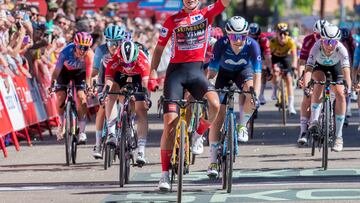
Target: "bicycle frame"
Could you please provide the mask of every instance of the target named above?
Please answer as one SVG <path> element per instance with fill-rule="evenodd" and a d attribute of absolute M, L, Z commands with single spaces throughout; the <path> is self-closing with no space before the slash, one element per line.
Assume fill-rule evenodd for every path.
<path fill-rule="evenodd" d="M 176 165 L 177 157 L 177 149 L 178 149 L 180 144 L 181 128 L 181 123 L 184 122 L 186 127 L 188 126 L 186 120 L 186 107 L 182 108 L 181 106 L 180 111 L 180 113 L 179 120 L 176 126 L 176 131 L 174 144 L 173 151 L 172 155 L 171 162 L 172 165 Z M 190 165 L 190 158 L 189 137 L 188 132 L 189 131 L 185 130 L 185 153 L 185 165 L 188 166 Z"/>
<path fill-rule="evenodd" d="M 229 127 L 228 126 L 228 122 L 231 117 L 231 115 L 233 115 L 234 123 L 236 123 L 236 115 L 234 111 L 234 94 L 230 92 L 229 92 L 227 97 L 226 114 L 225 120 L 223 126 L 224 124 L 224 134 L 223 132 L 224 138 L 222 138 L 224 142 L 224 145 L 222 151 L 222 156 L 226 156 L 227 147 L 226 144 L 227 132 Z M 234 153 L 236 156 L 238 153 L 238 140 L 237 136 L 232 136 L 234 137 L 234 144 L 235 148 Z M 234 128 L 232 134 L 235 135 L 236 130 L 235 129 L 237 128 Z"/>

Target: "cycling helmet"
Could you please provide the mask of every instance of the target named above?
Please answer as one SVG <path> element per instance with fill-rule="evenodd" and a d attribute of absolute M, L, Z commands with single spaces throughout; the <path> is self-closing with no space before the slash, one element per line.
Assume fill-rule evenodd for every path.
<path fill-rule="evenodd" d="M 327 24 L 329 25 L 324 25 L 324 26 L 321 30 L 320 34 L 321 38 L 326 39 L 330 39 L 339 40 L 341 37 L 341 33 L 339 29 L 336 25 L 332 24 Z"/>
<path fill-rule="evenodd" d="M 340 28 L 341 35 L 341 39 L 344 40 L 346 40 L 350 38 L 351 34 L 351 33 L 350 29 L 346 27 L 341 27 L 343 28 Z"/>
<path fill-rule="evenodd" d="M 287 23 L 283 22 L 281 22 L 277 24 L 275 28 L 276 31 L 279 32 L 289 32 L 289 28 Z"/>
<path fill-rule="evenodd" d="M 313 29 L 313 33 L 314 32 L 319 34 L 321 31 L 321 29 L 325 26 L 323 25 L 327 25 L 330 23 L 326 20 L 317 20 L 314 25 Z"/>
<path fill-rule="evenodd" d="M 211 37 L 216 38 L 214 39 L 219 39 L 223 37 L 224 34 L 223 33 L 222 29 L 219 27 L 213 27 L 211 31 Z"/>
<path fill-rule="evenodd" d="M 239 16 L 235 16 L 231 18 L 230 18 L 227 22 L 225 26 L 225 30 L 227 33 L 228 34 L 248 34 L 249 30 L 249 25 L 248 23 L 243 17 Z"/>
<path fill-rule="evenodd" d="M 249 26 L 249 34 L 254 35 L 260 35 L 261 33 L 261 29 L 259 25 L 260 24 L 255 23 L 251 23 Z"/>
<path fill-rule="evenodd" d="M 118 49 L 118 57 L 122 58 L 123 60 L 126 64 L 130 64 L 136 61 L 138 57 L 139 53 L 139 49 L 137 45 L 134 42 L 130 41 L 124 41 L 126 42 L 122 43 L 120 49 Z"/>
<path fill-rule="evenodd" d="M 77 34 L 76 32 L 74 39 L 74 43 L 75 45 L 88 46 L 90 47 L 91 46 L 93 42 L 93 38 L 92 37 L 89 33 L 85 32 L 78 32 Z"/>
<path fill-rule="evenodd" d="M 126 35 L 124 26 L 113 25 L 109 25 L 109 27 L 108 25 L 104 31 L 104 35 L 107 41 L 108 40 L 124 40 Z"/>

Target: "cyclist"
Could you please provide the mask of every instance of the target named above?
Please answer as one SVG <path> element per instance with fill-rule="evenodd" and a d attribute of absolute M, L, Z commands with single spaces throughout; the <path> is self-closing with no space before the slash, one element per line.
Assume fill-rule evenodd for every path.
<path fill-rule="evenodd" d="M 264 92 L 267 80 L 271 79 L 270 67 L 272 66 L 271 61 L 270 41 L 269 40 L 261 31 L 259 24 L 255 23 L 251 23 L 249 26 L 249 36 L 256 40 L 259 43 L 261 51 L 262 60 L 265 60 L 265 66 L 262 66 L 261 87 L 259 97 L 259 101 L 261 105 L 265 105 L 266 101 L 264 96 Z"/>
<path fill-rule="evenodd" d="M 239 89 L 243 89 L 245 91 L 249 91 L 249 88 L 254 86 L 257 93 L 260 91 L 262 64 L 260 46 L 255 40 L 248 36 L 249 28 L 248 22 L 243 18 L 239 16 L 234 16 L 227 21 L 225 28 L 227 35 L 216 42 L 213 52 L 214 56 L 210 62 L 211 78 L 217 76 L 215 88 L 219 89 L 230 86 L 230 81 L 233 81 Z M 223 94 L 220 94 L 221 107 L 219 113 L 211 127 L 209 136 L 210 140 L 210 164 L 208 168 L 207 175 L 210 177 L 216 177 L 218 173 L 217 155 L 219 143 L 219 138 L 220 130 L 225 119 L 226 103 L 226 99 Z M 244 113 L 240 115 L 239 131 L 245 131 L 239 134 L 239 140 L 246 142 L 248 139 L 246 125 L 253 112 L 251 100 L 252 96 L 246 93 L 244 100 Z"/>
<path fill-rule="evenodd" d="M 125 30 L 123 26 L 113 25 L 108 25 L 104 31 L 104 35 L 106 40 L 106 43 L 96 48 L 95 53 L 93 69 L 93 75 L 98 75 L 98 84 L 104 84 L 105 74 L 105 69 L 108 63 L 116 52 L 117 49 L 121 44 L 125 38 Z M 102 158 L 101 149 L 101 145 L 102 133 L 105 115 L 105 111 L 103 107 L 100 107 L 96 115 L 96 142 L 94 147 L 93 154 L 94 158 Z M 100 85 L 98 89 L 98 93 L 100 97 L 103 89 Z"/>
<path fill-rule="evenodd" d="M 219 110 L 219 99 L 214 89 L 205 76 L 202 68 L 206 49 L 208 43 L 209 27 L 212 23 L 215 16 L 219 14 L 230 4 L 230 0 L 219 0 L 212 4 L 202 9 L 198 9 L 199 0 L 187 1 L 183 0 L 183 9 L 174 15 L 166 19 L 161 30 L 157 46 L 155 47 L 151 65 L 151 76 L 155 76 L 161 57 L 163 50 L 171 36 L 172 42 L 172 56 L 166 74 L 164 86 L 164 97 L 167 99 L 183 99 L 184 88 L 188 90 L 194 98 L 199 100 L 205 98 L 207 99 L 209 108 L 209 120 L 201 118 L 195 134 L 192 138 L 193 140 L 192 153 L 199 154 L 203 152 L 202 134 L 207 130 L 216 117 Z M 169 166 L 174 141 L 173 136 L 178 115 L 178 107 L 173 103 L 164 104 L 164 128 L 161 140 L 161 154 L 162 174 L 159 184 L 159 189 L 166 191 L 170 189 Z"/>
<path fill-rule="evenodd" d="M 105 73 L 105 84 L 110 86 L 110 91 L 119 91 L 126 84 L 129 77 L 132 77 L 132 82 L 136 87 L 138 92 L 143 92 L 147 93 L 147 88 L 149 76 L 150 66 L 148 59 L 144 52 L 132 41 L 124 41 L 117 50 L 115 54 L 107 65 Z M 137 126 L 138 142 L 138 155 L 136 159 L 136 162 L 141 165 L 146 164 L 145 155 L 145 148 L 148 130 L 148 117 L 147 113 L 148 109 L 148 105 L 145 96 L 135 95 L 135 109 Z M 105 104 L 105 111 L 108 128 L 108 137 L 107 144 L 116 144 L 116 133 L 115 135 L 117 112 L 117 108 L 112 108 L 118 97 L 117 95 L 109 95 L 108 100 Z M 120 96 L 120 100 L 124 97 Z"/>
<path fill-rule="evenodd" d="M 52 75 L 52 81 L 56 80 L 57 84 L 62 85 L 68 85 L 72 79 L 77 87 L 77 100 L 78 98 L 77 106 L 79 122 L 79 144 L 85 143 L 87 139 L 85 132 L 86 123 L 87 103 L 86 105 L 87 99 L 85 92 L 85 87 L 80 87 L 85 79 L 87 85 L 90 89 L 91 71 L 93 64 L 94 52 L 90 48 L 92 44 L 93 40 L 90 34 L 85 32 L 77 32 L 74 38 L 73 43 L 68 44 L 61 52 L 57 61 L 55 69 Z M 66 95 L 66 87 L 61 87 L 56 89 L 57 103 L 57 110 L 59 114 L 60 120 L 60 125 L 57 132 L 57 139 L 62 140 L 65 130 L 63 123 L 64 119 L 64 111 Z"/>
<path fill-rule="evenodd" d="M 303 41 L 298 63 L 298 74 L 299 76 L 303 76 L 303 70 L 309 55 L 311 49 L 317 40 L 320 39 L 320 32 L 323 26 L 329 24 L 329 22 L 325 20 L 320 19 L 315 22 L 313 29 L 313 33 L 310 34 L 305 37 Z M 301 145 L 307 143 L 307 137 L 308 123 L 310 116 L 311 112 L 310 111 L 311 97 L 307 96 L 304 93 L 303 98 L 301 105 L 300 116 L 300 132 L 299 137 L 297 142 Z M 311 78 L 309 74 L 308 78 L 300 77 L 298 84 L 301 87 L 305 89 L 307 85 Z"/>
<path fill-rule="evenodd" d="M 272 57 L 272 64 L 280 64 L 280 67 L 284 73 L 287 90 L 288 93 L 289 109 L 290 114 L 296 114 L 296 111 L 294 107 L 294 95 L 293 84 L 292 67 L 296 67 L 297 61 L 297 48 L 295 43 L 293 39 L 289 35 L 289 31 L 288 24 L 282 22 L 275 25 L 276 35 L 274 38 L 270 40 L 270 46 Z M 276 94 L 276 85 L 274 85 L 273 94 L 273 98 Z"/>
<path fill-rule="evenodd" d="M 329 70 L 331 73 L 332 81 L 342 83 L 345 78 L 348 87 L 351 87 L 350 68 L 349 56 L 346 49 L 343 44 L 339 41 L 341 36 L 339 28 L 335 25 L 329 24 L 323 27 L 320 33 L 321 39 L 316 42 L 311 50 L 306 64 L 305 77 L 311 76 L 314 81 L 325 81 L 325 78 L 331 76 L 326 74 Z M 330 87 L 335 94 L 336 100 L 335 110 L 336 132 L 335 131 L 336 138 L 333 150 L 338 152 L 342 151 L 343 145 L 342 130 L 345 118 L 346 104 L 344 92 L 344 84 L 336 84 L 338 85 Z M 314 85 L 311 101 L 311 114 L 309 131 L 316 133 L 319 133 L 319 121 L 318 121 L 321 110 L 321 104 L 322 94 L 324 87 L 323 85 Z"/>

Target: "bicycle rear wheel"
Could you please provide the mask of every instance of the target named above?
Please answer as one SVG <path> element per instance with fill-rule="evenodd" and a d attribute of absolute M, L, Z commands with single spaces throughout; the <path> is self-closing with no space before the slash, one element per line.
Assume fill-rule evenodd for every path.
<path fill-rule="evenodd" d="M 127 114 L 125 113 L 122 118 L 121 133 L 120 139 L 120 143 L 119 148 L 120 146 L 119 153 L 119 173 L 120 187 L 123 187 L 125 182 L 126 163 L 125 150 L 127 131 L 128 127 L 126 126 L 128 125 L 127 120 Z"/>
<path fill-rule="evenodd" d="M 73 129 L 72 122 L 72 113 L 71 104 L 69 101 L 66 106 L 66 110 L 65 115 L 66 116 L 65 123 L 65 144 L 66 165 L 69 166 L 71 161 L 72 141 L 72 127 Z"/>
<path fill-rule="evenodd" d="M 286 107 L 285 88 L 284 79 L 281 79 L 280 83 L 281 89 L 281 101 L 282 117 L 282 122 L 285 127 L 287 122 Z"/>
<path fill-rule="evenodd" d="M 325 105 L 325 113 L 323 127 L 324 132 L 323 137 L 323 144 L 322 142 L 323 149 L 322 164 L 322 168 L 323 166 L 324 170 L 327 170 L 328 164 L 328 148 L 330 127 L 330 101 L 328 100 L 326 100 Z"/>
<path fill-rule="evenodd" d="M 194 125 L 191 127 L 192 131 L 191 132 L 193 137 L 193 133 L 197 130 L 199 121 L 201 114 L 201 104 L 197 103 L 194 104 L 194 109 L 192 109 L 196 112 L 193 113 L 194 117 L 195 118 L 191 118 L 194 119 L 192 124 Z M 191 162 L 192 165 L 194 165 L 196 157 L 196 155 L 192 153 L 191 152 L 192 157 Z"/>
<path fill-rule="evenodd" d="M 75 164 L 76 164 L 77 148 L 77 142 L 75 138 L 74 140 L 74 136 L 71 136 L 72 140 L 71 155 L 72 159 L 72 163 Z"/>
<path fill-rule="evenodd" d="M 178 177 L 178 183 L 177 198 L 177 202 L 181 202 L 182 195 L 183 179 L 184 172 L 185 156 L 185 135 L 186 125 L 184 121 L 181 121 L 180 128 L 180 138 L 179 149 L 179 153 L 178 158 L 179 156 L 178 165 L 178 169 L 177 173 Z"/>
<path fill-rule="evenodd" d="M 228 126 L 227 133 L 227 144 L 226 162 L 226 170 L 227 175 L 226 179 L 227 185 L 226 183 L 227 193 L 231 193 L 232 187 L 232 174 L 233 170 L 234 154 L 234 134 L 235 130 L 234 122 L 234 118 L 233 114 L 230 114 L 227 126 Z"/>
<path fill-rule="evenodd" d="M 247 127 L 248 125 L 249 138 L 252 139 L 253 139 L 254 133 L 254 122 L 257 115 L 255 114 L 257 114 L 257 110 L 255 110 L 249 121 Z"/>

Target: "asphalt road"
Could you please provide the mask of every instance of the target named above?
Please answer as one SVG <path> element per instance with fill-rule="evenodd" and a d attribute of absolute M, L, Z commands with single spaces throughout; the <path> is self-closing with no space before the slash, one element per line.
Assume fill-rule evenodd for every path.
<path fill-rule="evenodd" d="M 264 202 L 268 201 L 277 202 L 360 202 L 360 134 L 357 130 L 357 112 L 353 103 L 353 116 L 350 120 L 350 126 L 344 129 L 344 151 L 339 153 L 329 152 L 329 170 L 325 171 L 321 168 L 321 154 L 318 150 L 313 158 L 310 153 L 310 148 L 306 147 L 298 148 L 296 142 L 299 130 L 299 115 L 291 116 L 288 124 L 285 128 L 280 123 L 280 114 L 274 106 L 274 102 L 268 100 L 268 104 L 261 107 L 255 126 L 255 137 L 247 143 L 240 145 L 240 151 L 234 166 L 233 191 L 230 195 L 221 189 L 221 180 L 211 180 L 207 178 L 206 173 L 209 155 L 207 146 L 204 154 L 198 156 L 195 165 L 190 166 L 190 174 L 185 176 L 183 202 Z M 103 170 L 103 161 L 93 159 L 91 154 L 95 140 L 95 126 L 93 120 L 87 127 L 89 140 L 87 145 L 79 146 L 77 164 L 69 167 L 65 165 L 65 158 L 64 143 L 56 141 L 55 137 L 45 136 L 45 141 L 33 140 L 33 147 L 28 147 L 25 141 L 21 142 L 21 151 L 16 152 L 13 146 L 8 147 L 9 153 L 8 158 L 0 157 L 0 202 L 146 202 L 176 202 L 176 192 L 168 193 L 161 193 L 156 189 L 161 172 L 159 143 L 162 126 L 162 121 L 156 117 L 155 108 L 150 110 L 150 129 L 146 153 L 148 161 L 147 165 L 141 168 L 135 167 L 131 169 L 131 176 L 130 183 L 123 188 L 118 187 L 118 162 L 108 170 Z M 296 90 L 296 108 L 299 109 L 301 91 Z M 152 95 L 153 103 L 159 98 L 160 93 Z M 270 90 L 266 90 L 266 95 L 269 99 Z"/>

